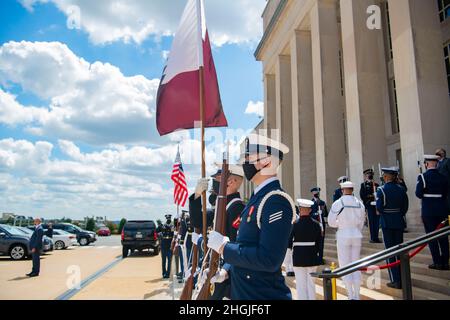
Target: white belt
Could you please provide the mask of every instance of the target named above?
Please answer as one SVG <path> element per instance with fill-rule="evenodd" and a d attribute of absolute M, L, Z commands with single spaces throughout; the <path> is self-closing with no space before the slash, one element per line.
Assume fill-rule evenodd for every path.
<path fill-rule="evenodd" d="M 424 198 L 442 198 L 443 196 L 439 194 L 424 194 Z"/>
<path fill-rule="evenodd" d="M 294 242 L 293 245 L 293 247 L 304 247 L 315 246 L 316 244 L 316 242 Z"/>

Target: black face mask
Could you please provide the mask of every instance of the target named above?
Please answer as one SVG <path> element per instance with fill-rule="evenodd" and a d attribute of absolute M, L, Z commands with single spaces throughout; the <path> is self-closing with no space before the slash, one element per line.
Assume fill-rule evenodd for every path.
<path fill-rule="evenodd" d="M 373 175 L 369 175 L 368 178 L 369 180 L 373 180 L 374 178 L 374 176 Z"/>
<path fill-rule="evenodd" d="M 243 165 L 243 169 L 245 176 L 248 181 L 252 181 L 252 180 L 256 175 L 256 174 L 260 172 L 262 170 L 257 170 L 256 166 L 254 164 L 244 163 Z"/>
<path fill-rule="evenodd" d="M 314 194 L 314 198 L 319 199 L 320 197 L 320 195 L 318 194 Z"/>
<path fill-rule="evenodd" d="M 172 224 L 171 223 L 171 220 L 167 220 L 166 223 L 168 225 Z"/>
<path fill-rule="evenodd" d="M 213 180 L 213 184 L 212 185 L 213 189 L 213 193 L 218 194 L 219 194 L 220 190 L 220 182 L 215 180 Z"/>
<path fill-rule="evenodd" d="M 215 206 L 216 204 L 217 194 L 212 193 L 209 197 L 209 199 L 208 200 L 211 206 Z"/>

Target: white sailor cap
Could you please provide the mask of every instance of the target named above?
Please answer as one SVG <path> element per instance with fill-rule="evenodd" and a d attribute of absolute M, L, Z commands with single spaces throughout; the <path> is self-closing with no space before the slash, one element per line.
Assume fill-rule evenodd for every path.
<path fill-rule="evenodd" d="M 339 180 L 336 180 L 340 183 L 350 180 L 349 179 L 347 176 L 343 176 L 337 179 Z"/>
<path fill-rule="evenodd" d="M 251 134 L 246 138 L 245 142 L 245 146 L 244 157 L 253 154 L 257 154 L 261 153 L 271 155 L 277 157 L 282 161 L 285 154 L 289 153 L 289 148 L 284 144 L 278 141 L 274 140 L 262 135 L 255 134 Z"/>
<path fill-rule="evenodd" d="M 424 161 L 434 161 L 438 162 L 440 157 L 436 155 L 424 155 Z"/>
<path fill-rule="evenodd" d="M 342 190 L 343 189 L 354 189 L 354 184 L 352 182 L 348 181 L 345 182 L 340 184 Z"/>
<path fill-rule="evenodd" d="M 314 204 L 314 202 L 310 200 L 304 199 L 297 199 L 297 201 L 298 205 L 302 208 L 311 208 Z"/>

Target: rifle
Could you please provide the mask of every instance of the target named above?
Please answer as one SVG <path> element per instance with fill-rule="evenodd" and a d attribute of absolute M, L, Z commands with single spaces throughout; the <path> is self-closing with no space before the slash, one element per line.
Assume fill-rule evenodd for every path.
<path fill-rule="evenodd" d="M 194 276 L 196 272 L 198 264 L 198 248 L 197 244 L 193 244 L 192 249 L 192 262 L 191 273 L 187 280 L 186 281 L 181 294 L 180 299 L 181 300 L 183 301 L 192 300 L 192 296 L 194 284 Z M 194 231 L 195 233 L 200 234 L 201 232 L 200 228 L 195 228 Z"/>
<path fill-rule="evenodd" d="M 225 232 L 226 222 L 227 214 L 226 216 L 227 196 L 227 186 L 229 175 L 228 150 L 224 155 L 220 185 L 219 193 L 216 208 L 215 227 L 215 231 L 224 234 Z M 211 249 L 211 255 L 209 261 L 209 270 L 205 277 L 203 285 L 201 288 L 197 297 L 197 300 L 208 300 L 214 290 L 214 285 L 211 285 L 211 281 L 212 277 L 216 274 L 219 268 L 220 260 L 220 255 Z"/>
<path fill-rule="evenodd" d="M 374 177 L 372 182 L 373 188 L 373 193 L 374 201 L 371 202 L 371 205 L 376 206 L 376 203 L 378 199 L 377 198 L 377 188 L 375 180 L 375 179 Z M 372 167 L 372 171 L 374 172 L 374 167 Z"/>

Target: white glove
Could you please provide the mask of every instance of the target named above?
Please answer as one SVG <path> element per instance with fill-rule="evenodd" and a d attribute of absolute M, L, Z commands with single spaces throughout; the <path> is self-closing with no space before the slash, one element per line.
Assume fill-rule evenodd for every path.
<path fill-rule="evenodd" d="M 201 178 L 200 180 L 199 178 L 197 185 L 195 189 L 195 197 L 196 199 L 202 195 L 208 188 L 209 180 L 209 178 Z"/>
<path fill-rule="evenodd" d="M 192 243 L 197 246 L 198 246 L 198 244 L 199 240 L 203 237 L 202 236 L 201 234 L 198 234 L 194 232 L 192 234 Z"/>
<path fill-rule="evenodd" d="M 189 268 L 185 273 L 184 281 L 187 281 L 190 277 L 192 272 L 192 268 Z"/>
<path fill-rule="evenodd" d="M 212 284 L 217 283 L 222 283 L 227 280 L 229 276 L 228 277 L 228 273 L 225 269 L 221 269 L 211 278 L 211 282 Z"/>
<path fill-rule="evenodd" d="M 209 248 L 215 251 L 220 254 L 224 253 L 223 252 L 224 247 L 230 240 L 229 238 L 215 231 L 214 231 L 210 233 L 207 245 Z"/>
<path fill-rule="evenodd" d="M 178 234 L 177 237 L 178 240 L 182 239 L 181 238 L 181 234 Z"/>

